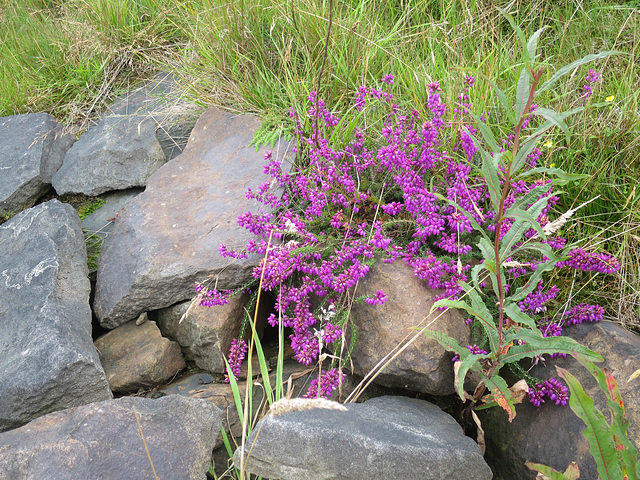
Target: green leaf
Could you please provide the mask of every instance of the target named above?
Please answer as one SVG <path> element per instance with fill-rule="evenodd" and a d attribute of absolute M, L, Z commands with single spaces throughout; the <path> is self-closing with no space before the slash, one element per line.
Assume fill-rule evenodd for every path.
<path fill-rule="evenodd" d="M 484 139 L 487 143 L 493 152 L 499 152 L 500 148 L 490 128 L 481 119 L 477 114 L 470 112 L 470 113 L 476 121 L 476 123 Z M 474 144 L 476 141 L 474 136 L 466 126 L 464 128 L 470 139 L 474 139 Z"/>
<path fill-rule="evenodd" d="M 535 32 L 529 39 L 527 46 L 527 50 L 531 61 L 535 61 L 536 57 L 537 46 L 539 38 L 542 33 L 547 27 L 546 25 Z"/>
<path fill-rule="evenodd" d="M 512 16 L 508 13 L 506 9 L 497 8 L 500 12 L 508 21 L 520 40 L 521 45 L 523 49 L 524 64 L 526 68 L 530 66 L 530 60 L 529 51 L 527 47 L 527 41 L 524 33 L 520 27 L 517 24 Z"/>
<path fill-rule="evenodd" d="M 638 458 L 638 452 L 635 446 L 628 438 L 628 429 L 629 421 L 626 417 L 624 403 L 618 386 L 612 374 L 606 369 L 601 369 L 588 359 L 578 353 L 575 357 L 597 380 L 601 390 L 605 393 L 611 417 L 611 429 L 614 436 L 615 444 L 616 449 L 625 468 L 625 472 L 632 479 L 637 479 L 635 468 Z"/>
<path fill-rule="evenodd" d="M 605 51 L 597 54 L 590 54 L 561 68 L 547 81 L 542 84 L 537 90 L 535 96 L 537 96 L 548 89 L 556 83 L 560 78 L 574 70 L 576 68 L 582 65 L 598 59 L 606 57 L 611 55 L 624 53 L 620 51 Z"/>
<path fill-rule="evenodd" d="M 613 434 L 602 412 L 595 406 L 593 401 L 585 392 L 578 380 L 566 370 L 556 366 L 559 376 L 565 380 L 571 392 L 569 404 L 574 413 L 586 424 L 587 428 L 583 433 L 590 446 L 590 452 L 596 463 L 599 475 L 602 480 L 619 480 L 623 478 L 622 471 L 618 463 L 618 455 L 612 441 Z"/>
<path fill-rule="evenodd" d="M 454 352 L 458 354 L 462 358 L 471 354 L 467 348 L 460 346 L 457 340 L 447 335 L 443 332 L 439 330 L 426 329 L 424 333 L 426 337 L 436 340 L 445 350 Z"/>
<path fill-rule="evenodd" d="M 523 324 L 527 326 L 533 332 L 539 334 L 540 337 L 542 337 L 542 333 L 537 326 L 534 319 L 522 311 L 517 303 L 509 302 L 504 305 L 504 311 L 510 319 L 519 324 Z"/>
<path fill-rule="evenodd" d="M 517 86 L 516 95 L 515 114 L 517 119 L 520 119 L 526 116 L 529 112 L 525 111 L 527 104 L 530 92 L 530 77 L 527 71 L 527 68 L 523 68 L 520 74 Z"/>
<path fill-rule="evenodd" d="M 483 375 L 483 381 L 491 393 L 495 402 L 507 412 L 509 422 L 511 422 L 516 416 L 515 408 L 511 392 L 505 380 L 500 375 L 495 375 L 490 378 Z"/>
<path fill-rule="evenodd" d="M 525 465 L 532 470 L 541 473 L 551 480 L 577 480 L 579 477 L 579 470 L 577 469 L 577 465 L 574 464 L 570 465 L 564 473 L 559 472 L 551 467 L 544 465 L 530 462 L 526 462 Z M 575 468 L 571 467 L 575 466 Z"/>
<path fill-rule="evenodd" d="M 526 284 L 517 289 L 514 294 L 509 296 L 509 300 L 516 302 L 523 299 L 532 291 L 536 288 L 542 276 L 546 271 L 550 270 L 555 266 L 556 260 L 550 260 L 536 266 L 536 270 L 527 279 Z"/>
<path fill-rule="evenodd" d="M 590 178 L 590 175 L 584 174 L 576 174 L 568 173 L 558 168 L 540 167 L 536 167 L 536 168 L 525 170 L 514 177 L 514 180 L 518 180 L 526 178 L 533 175 L 538 176 L 541 174 L 547 174 L 556 177 L 554 180 L 554 184 L 559 185 L 564 185 L 568 183 Z"/>
<path fill-rule="evenodd" d="M 533 113 L 533 115 L 539 116 L 543 117 L 554 125 L 562 130 L 565 135 L 567 143 L 571 142 L 570 141 L 570 133 L 569 128 L 561 117 L 558 113 L 551 109 L 547 108 L 538 107 Z"/>
<path fill-rule="evenodd" d="M 457 393 L 462 401 L 466 401 L 464 394 L 464 383 L 467 372 L 471 369 L 482 372 L 482 368 L 479 362 L 484 359 L 489 358 L 489 355 L 483 354 L 484 355 L 471 354 L 469 351 L 469 355 L 464 358 L 461 357 L 461 362 L 460 367 L 458 371 L 458 381 L 456 385 L 455 385 Z"/>
<path fill-rule="evenodd" d="M 515 118 L 513 113 L 512 106 L 505 93 L 502 89 L 500 89 L 494 81 L 485 74 L 479 70 L 475 68 L 469 68 L 467 67 L 462 69 L 468 71 L 473 72 L 476 77 L 482 77 L 484 81 L 488 83 L 496 94 L 504 112 L 505 112 L 511 125 L 515 124 Z"/>
<path fill-rule="evenodd" d="M 542 133 L 532 135 L 527 138 L 524 142 L 521 147 L 516 154 L 512 166 L 511 174 L 515 174 L 524 166 L 528 156 L 533 151 L 537 144 L 539 137 L 545 132 L 540 132 Z M 548 121 L 549 129 L 552 126 Z"/>
<path fill-rule="evenodd" d="M 503 342 L 507 344 L 511 342 L 522 341 L 527 342 L 523 345 L 515 345 L 510 348 L 507 353 L 500 357 L 500 361 L 504 363 L 512 363 L 527 358 L 532 358 L 538 355 L 561 353 L 574 356 L 579 353 L 596 362 L 600 362 L 604 360 L 600 355 L 575 341 L 571 338 L 562 336 L 552 337 L 542 337 L 532 330 L 525 328 L 521 328 L 506 335 Z"/>
<path fill-rule="evenodd" d="M 240 390 L 234 375 L 228 362 L 226 358 L 223 357 L 226 367 L 227 373 L 232 391 L 233 396 L 240 424 L 244 426 L 244 411 L 242 403 Z M 247 382 L 247 388 L 252 388 L 248 385 L 252 382 Z"/>
<path fill-rule="evenodd" d="M 550 185 L 539 185 L 532 188 L 527 192 L 523 195 L 517 198 L 515 202 L 511 205 L 510 209 L 521 209 L 522 207 L 526 208 L 530 205 L 534 204 L 542 196 L 550 196 L 549 192 L 551 188 Z M 555 192 L 554 190 L 553 195 L 557 195 L 562 192 Z M 507 208 L 506 213 L 508 214 L 509 210 Z"/>

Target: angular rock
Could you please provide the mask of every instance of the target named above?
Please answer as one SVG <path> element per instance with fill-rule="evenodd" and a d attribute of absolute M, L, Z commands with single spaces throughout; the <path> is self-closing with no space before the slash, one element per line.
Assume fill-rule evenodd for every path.
<path fill-rule="evenodd" d="M 146 186 L 147 178 L 166 162 L 166 157 L 155 135 L 155 122 L 150 118 L 140 118 L 125 116 L 110 116 L 102 119 L 85 133 L 67 152 L 62 166 L 53 177 L 52 184 L 58 194 L 81 193 L 90 196 L 96 196 L 108 191 Z"/>
<path fill-rule="evenodd" d="M 408 336 L 416 333 L 415 327 L 422 327 L 441 312 L 435 312 L 429 318 L 429 312 L 439 291 L 430 290 L 425 282 L 414 276 L 413 269 L 400 260 L 390 264 L 377 262 L 359 283 L 357 294 L 373 296 L 377 290 L 384 290 L 388 300 L 380 306 L 373 306 L 363 302 L 353 305 L 351 313 L 357 331 L 357 343 L 352 355 L 354 373 L 364 376 L 385 356 Z M 437 342 L 422 336 L 415 341 L 384 369 L 375 381 L 384 386 L 402 388 L 437 395 L 446 395 L 454 392 L 454 379 L 451 355 Z M 461 311 L 450 309 L 433 322 L 430 328 L 439 330 L 456 339 L 464 346 L 470 342 L 470 330 Z"/>
<path fill-rule="evenodd" d="M 105 203 L 88 216 L 82 220 L 82 226 L 83 230 L 98 237 L 104 241 L 109 236 L 113 229 L 114 223 L 121 210 L 134 198 L 144 190 L 140 188 L 131 189 L 109 192 L 100 196 Z"/>
<path fill-rule="evenodd" d="M 0 213 L 15 213 L 32 206 L 41 195 L 47 191 L 56 172 L 61 166 L 66 153 L 73 143 L 73 136 L 62 132 L 62 127 L 51 115 L 44 113 L 37 113 L 4 117 L 0 117 Z"/>
<path fill-rule="evenodd" d="M 0 227 L 0 367 L 0 431 L 18 427 L 37 417 L 53 411 L 111 398 L 111 393 L 91 337 L 91 311 L 89 305 L 90 287 L 84 241 L 78 215 L 72 207 L 54 199 L 20 213 Z"/>
<path fill-rule="evenodd" d="M 193 284 L 212 275 L 217 278 L 217 288 L 226 289 L 239 287 L 251 277 L 252 270 L 259 260 L 255 256 L 240 261 L 221 257 L 217 248 L 223 243 L 230 249 L 243 249 L 253 236 L 237 224 L 238 216 L 252 210 L 257 211 L 258 205 L 244 196 L 248 188 L 255 189 L 268 178 L 263 173 L 265 148 L 260 153 L 248 145 L 261 121 L 255 117 L 233 115 L 211 107 L 198 120 L 183 154 L 165 165 L 149 178 L 146 190 L 135 199 L 120 213 L 112 235 L 100 254 L 94 309 L 102 326 L 112 328 L 135 318 L 142 312 L 164 308 L 194 296 Z M 275 155 L 283 156 L 287 145 L 283 141 L 274 149 Z"/>
<path fill-rule="evenodd" d="M 184 150 L 190 134 L 202 109 L 198 106 L 185 100 L 185 91 L 178 84 L 175 77 L 165 72 L 158 72 L 148 83 L 116 100 L 110 108 L 111 114 L 142 117 L 147 116 L 153 119 L 157 125 L 156 135 L 168 160 L 172 160 Z"/>
<path fill-rule="evenodd" d="M 221 411 L 206 401 L 173 395 L 154 400 L 135 397 L 126 397 L 69 409 L 44 416 L 18 429 L 0 435 L 0 478 L 6 479 L 47 478 L 59 480 L 99 479 L 130 479 L 154 478 L 152 467 L 146 450 L 147 447 L 157 478 L 174 480 L 191 479 L 204 480 L 210 465 L 211 453 L 215 439 L 221 428 Z"/>
<path fill-rule="evenodd" d="M 151 321 L 146 321 L 137 326 L 135 321 L 122 325 L 99 338 L 95 343 L 108 381 L 112 390 L 119 393 L 134 392 L 141 388 L 145 389 L 156 387 L 172 379 L 178 372 L 186 367 L 179 344 L 162 336 L 155 322 Z"/>
<path fill-rule="evenodd" d="M 467 479 L 488 480 L 492 478 L 491 471 L 483 459 L 479 446 L 464 434 L 455 420 L 434 405 L 422 400 L 389 396 L 375 398 L 361 404 L 348 404 L 345 411 L 318 408 L 302 411 L 290 411 L 277 416 L 269 415 L 260 421 L 248 437 L 246 444 L 251 446 L 251 452 L 246 459 L 246 471 L 274 480 L 329 480 L 359 480 L 403 478 L 417 480 Z M 234 465 L 241 465 L 241 449 L 234 453 Z"/>
<path fill-rule="evenodd" d="M 158 325 L 163 334 L 177 341 L 183 349 L 186 359 L 193 361 L 200 368 L 211 373 L 226 373 L 226 367 L 224 359 L 228 354 L 232 339 L 238 337 L 247 299 L 246 294 L 230 298 L 228 304 L 209 307 L 194 306 L 184 318 L 180 321 L 191 305 L 189 301 L 158 311 Z"/>
<path fill-rule="evenodd" d="M 537 475 L 523 464 L 527 461 L 545 464 L 563 472 L 571 462 L 577 462 L 581 479 L 594 479 L 598 477 L 596 465 L 589 451 L 588 443 L 582 433 L 586 427 L 568 406 L 559 406 L 547 399 L 539 408 L 526 401 L 516 407 L 516 417 L 510 425 L 505 413 L 497 408 L 478 412 L 483 423 L 487 444 L 486 459 L 493 469 L 496 480 L 535 479 Z M 640 450 L 640 379 L 627 381 L 640 364 L 640 336 L 626 330 L 618 324 L 602 321 L 595 324 L 585 324 L 566 327 L 563 333 L 601 354 L 606 359 L 599 367 L 607 367 L 612 373 L 620 389 L 629 422 L 629 438 Z M 590 373 L 572 357 L 545 361 L 546 365 L 537 366 L 530 372 L 534 377 L 545 380 L 552 376 L 559 379 L 554 365 L 562 366 L 577 378 L 606 418 L 610 419 L 605 397 Z M 522 365 L 527 369 L 531 365 Z"/>

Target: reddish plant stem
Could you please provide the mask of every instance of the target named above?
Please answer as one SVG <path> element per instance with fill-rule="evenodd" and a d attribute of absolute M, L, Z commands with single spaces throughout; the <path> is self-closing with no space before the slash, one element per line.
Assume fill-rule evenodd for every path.
<path fill-rule="evenodd" d="M 504 206 L 510 190 L 513 162 L 519 149 L 520 137 L 523 125 L 534 99 L 536 89 L 543 72 L 543 68 L 540 68 L 537 72 L 531 71 L 533 78 L 527 102 L 515 128 L 514 133 L 514 140 L 511 153 L 511 161 L 508 163 L 503 185 L 497 219 L 494 241 L 494 251 L 496 262 L 496 277 L 498 293 L 499 297 L 498 302 L 499 315 L 498 330 L 498 344 L 499 348 L 495 355 L 499 357 L 502 351 L 503 343 L 504 307 L 505 298 L 501 275 L 502 263 L 500 256 L 500 237 L 502 226 L 504 219 Z M 506 328 L 510 327 L 514 322 L 508 317 Z"/>

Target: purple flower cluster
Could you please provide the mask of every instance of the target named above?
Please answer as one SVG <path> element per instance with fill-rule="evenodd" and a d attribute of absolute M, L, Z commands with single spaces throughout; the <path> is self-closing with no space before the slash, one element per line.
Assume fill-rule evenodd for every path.
<path fill-rule="evenodd" d="M 567 405 L 569 398 L 569 389 L 558 380 L 552 377 L 548 380 L 537 384 L 529 389 L 529 398 L 532 404 L 538 407 L 545 401 L 543 397 L 546 397 L 553 401 L 558 405 Z"/>
<path fill-rule="evenodd" d="M 475 344 L 473 345 L 468 345 L 467 348 L 471 354 L 478 355 L 486 355 L 488 352 L 482 349 L 476 345 Z M 452 358 L 452 362 L 455 362 L 460 360 L 460 356 L 456 353 Z"/>
<path fill-rule="evenodd" d="M 561 267 L 565 266 L 587 272 L 596 272 L 608 274 L 614 273 L 618 271 L 620 266 L 617 258 L 604 252 L 600 253 L 588 252 L 581 248 L 577 248 L 569 252 L 568 259 L 557 263 L 556 266 Z"/>
<path fill-rule="evenodd" d="M 565 313 L 566 321 L 567 325 L 580 324 L 584 322 L 596 322 L 602 319 L 604 314 L 604 309 L 598 305 L 592 305 L 584 303 L 575 306 L 569 311 Z"/>
<path fill-rule="evenodd" d="M 598 81 L 601 76 L 601 74 L 594 69 L 590 69 L 587 74 L 585 78 L 585 82 L 586 82 L 583 86 L 583 92 L 582 97 L 585 102 L 590 98 L 593 93 L 592 86 Z"/>
<path fill-rule="evenodd" d="M 307 392 L 304 397 L 311 398 L 329 398 L 334 390 L 339 386 L 344 376 L 342 372 L 335 368 L 334 368 L 320 374 L 318 378 L 313 379 Z"/>
<path fill-rule="evenodd" d="M 231 372 L 234 376 L 237 379 L 241 372 L 241 364 L 244 359 L 248 349 L 247 343 L 243 340 L 233 339 L 232 341 L 228 358 L 228 361 Z M 229 377 L 225 380 L 229 383 Z"/>

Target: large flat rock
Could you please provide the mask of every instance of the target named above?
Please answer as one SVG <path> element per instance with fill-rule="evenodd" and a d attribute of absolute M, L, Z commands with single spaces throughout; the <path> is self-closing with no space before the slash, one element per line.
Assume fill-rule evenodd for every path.
<path fill-rule="evenodd" d="M 103 479 L 115 480 L 132 479 L 154 479 L 154 469 L 158 478 L 170 480 L 204 480 L 210 465 L 211 453 L 217 435 L 221 428 L 221 411 L 206 400 L 193 399 L 173 395 L 154 400 L 135 397 L 126 397 L 69 409 L 44 416 L 18 429 L 0 435 L 0 479 L 54 479 L 58 480 Z"/>
<path fill-rule="evenodd" d="M 91 312 L 89 304 L 90 283 L 88 277 L 86 252 L 78 215 L 72 207 L 54 200 L 24 211 L 0 226 L 0 353 L 0 431 L 18 427 L 37 417 L 53 411 L 111 398 L 112 395 L 91 337 Z"/>
<path fill-rule="evenodd" d="M 73 135 L 63 134 L 62 126 L 50 115 L 45 113 L 37 113 L 4 117 L 0 117 L 0 213 L 16 213 L 33 205 L 36 201 L 50 186 L 52 178 L 62 164 L 66 153 L 73 143 Z"/>
<path fill-rule="evenodd" d="M 258 205 L 244 196 L 248 188 L 255 189 L 268 178 L 263 172 L 265 148 L 258 152 L 248 146 L 261 121 L 255 117 L 233 115 L 211 107 L 201 116 L 193 130 L 184 153 L 162 167 L 149 178 L 146 190 L 132 201 L 120 214 L 111 236 L 102 250 L 99 260 L 94 310 L 104 328 L 113 328 L 137 317 L 140 313 L 170 306 L 194 296 L 194 281 L 204 281 L 210 274 L 217 278 L 217 288 L 236 288 L 248 280 L 258 259 L 230 260 L 219 255 L 218 248 L 222 243 L 233 249 L 243 249 L 253 235 L 237 224 L 237 217 L 251 210 L 257 211 Z M 280 142 L 274 150 L 279 155 L 285 154 L 286 142 Z"/>
<path fill-rule="evenodd" d="M 491 470 L 484 461 L 479 447 L 473 440 L 465 436 L 453 418 L 426 401 L 402 397 L 385 396 L 372 399 L 364 403 L 345 405 L 346 411 L 318 408 L 300 411 L 290 411 L 275 416 L 271 413 L 259 422 L 246 440 L 246 471 L 273 480 L 340 480 L 405 479 L 420 480 L 467 479 L 488 480 L 492 478 Z M 234 463 L 237 469 L 241 464 L 241 448 L 234 453 Z"/>

